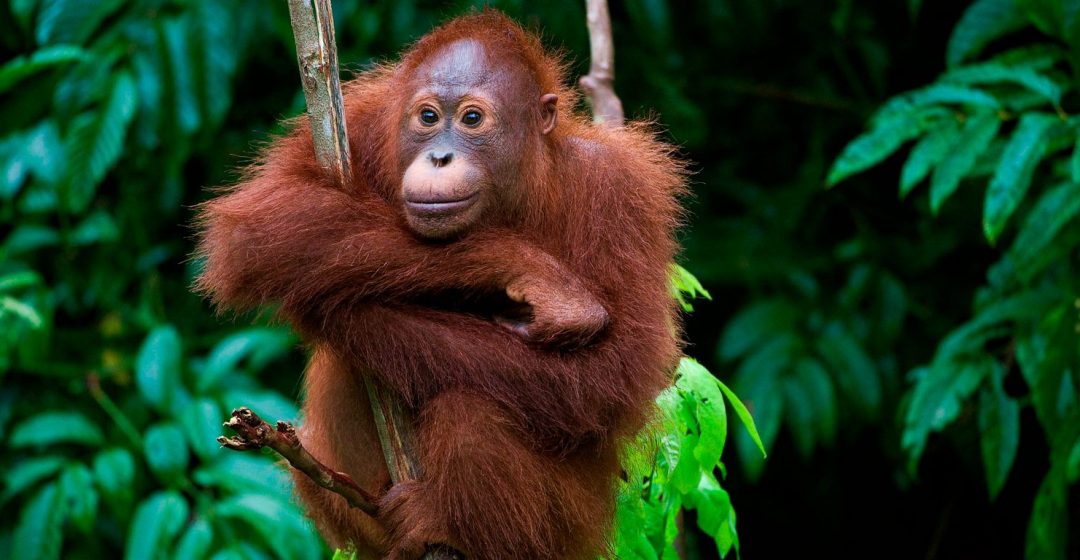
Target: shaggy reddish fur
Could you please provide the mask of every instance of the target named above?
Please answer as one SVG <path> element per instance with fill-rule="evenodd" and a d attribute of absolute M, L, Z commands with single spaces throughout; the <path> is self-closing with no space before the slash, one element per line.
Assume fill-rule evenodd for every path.
<path fill-rule="evenodd" d="M 334 546 L 353 541 L 362 553 L 413 559 L 429 541 L 451 543 L 475 559 L 529 558 L 536 559 L 591 558 L 604 551 L 612 517 L 620 442 L 643 426 L 655 395 L 667 384 L 679 350 L 679 323 L 667 282 L 684 180 L 681 165 L 645 126 L 597 127 L 572 109 L 577 102 L 558 59 L 544 52 L 538 39 L 498 13 L 487 11 L 453 20 L 420 39 L 397 64 L 365 72 L 345 87 L 355 184 L 341 189 L 317 166 L 307 122 L 293 121 L 291 133 L 270 143 L 243 181 L 202 207 L 199 252 L 206 264 L 197 286 L 220 306 L 243 310 L 273 303 L 316 349 L 307 371 L 302 438 L 313 454 L 377 494 L 390 485 L 360 376 L 372 370 L 417 411 L 423 478 L 387 491 L 378 524 L 301 475 L 296 477 L 300 495 L 321 531 Z M 460 239 L 438 244 L 417 239 L 405 225 L 398 190 L 402 176 L 395 145 L 410 71 L 442 47 L 460 39 L 474 39 L 533 78 L 538 91 L 559 95 L 558 123 L 552 134 L 540 135 L 538 121 L 519 123 L 536 137 L 520 175 L 524 181 L 514 207 L 487 214 L 487 221 Z M 501 292 L 511 280 L 529 274 L 586 287 L 609 312 L 610 324 L 595 342 L 573 351 L 560 351 L 524 340 L 486 317 L 431 305 L 433 296 Z"/>

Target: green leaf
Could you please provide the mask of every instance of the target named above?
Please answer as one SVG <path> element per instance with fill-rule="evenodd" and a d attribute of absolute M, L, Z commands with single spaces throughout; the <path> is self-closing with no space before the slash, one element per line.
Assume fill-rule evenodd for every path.
<path fill-rule="evenodd" d="M 122 0 L 97 0 L 90 2 L 82 0 L 41 0 L 41 6 L 37 19 L 36 39 L 38 43 L 43 45 L 67 43 L 72 44 L 84 44 L 103 21 L 125 2 Z"/>
<path fill-rule="evenodd" d="M 718 385 L 728 400 L 736 414 L 742 423 L 751 439 L 760 451 L 763 458 L 767 457 L 766 447 L 757 429 L 756 425 L 752 416 L 747 408 L 732 390 L 727 387 L 723 382 L 717 381 Z"/>
<path fill-rule="evenodd" d="M 1069 170 L 1071 181 L 1074 183 L 1080 183 L 1080 139 L 1074 140 L 1075 146 L 1072 153 L 1069 164 Z"/>
<path fill-rule="evenodd" d="M 808 358 L 804 358 L 798 362 L 794 369 L 794 375 L 786 376 L 782 382 L 785 401 L 786 421 L 798 449 L 803 456 L 809 457 L 813 450 L 816 438 L 820 437 L 822 441 L 829 443 L 834 440 L 837 428 L 836 398 L 832 382 L 827 372 L 818 361 Z"/>
<path fill-rule="evenodd" d="M 287 496 L 292 486 L 286 471 L 268 459 L 259 455 L 252 456 L 247 454 L 229 453 L 221 455 L 214 463 L 196 469 L 192 474 L 192 478 L 199 484 L 205 486 L 212 486 L 228 490 L 233 493 L 254 493 Z"/>
<path fill-rule="evenodd" d="M 1031 68 L 1008 66 L 991 63 L 978 65 L 966 66 L 951 70 L 941 78 L 946 81 L 967 84 L 988 84 L 1011 83 L 1025 87 L 1030 91 L 1043 97 L 1056 107 L 1062 104 L 1062 86 L 1056 82 Z"/>
<path fill-rule="evenodd" d="M 846 398 L 855 404 L 858 411 L 866 418 L 874 418 L 879 415 L 883 397 L 883 391 L 877 367 L 848 329 L 837 323 L 828 326 L 817 342 L 818 350 L 824 360 L 834 373 L 839 388 Z"/>
<path fill-rule="evenodd" d="M 119 237 L 120 232 L 112 216 L 104 210 L 98 210 L 93 212 L 82 221 L 70 234 L 68 241 L 72 246 L 84 246 L 99 243 L 115 242 Z"/>
<path fill-rule="evenodd" d="M 113 448 L 98 453 L 93 460 L 93 471 L 98 486 L 102 491 L 105 498 L 119 505 L 128 504 L 133 497 L 135 470 L 134 460 L 130 452 L 121 448 Z"/>
<path fill-rule="evenodd" d="M 724 490 L 711 472 L 703 472 L 697 490 L 693 496 L 693 508 L 697 511 L 698 527 L 705 533 L 717 541 L 721 558 L 725 557 L 732 544 L 736 547 L 738 542 L 734 526 L 734 512 L 729 494 Z M 726 541 L 731 542 L 726 548 L 723 544 Z"/>
<path fill-rule="evenodd" d="M 711 301 L 712 297 L 693 274 L 678 264 L 672 263 L 670 275 L 672 296 L 679 302 L 684 311 L 689 312 L 693 312 L 693 306 L 689 300 L 701 297 Z"/>
<path fill-rule="evenodd" d="M 947 46 L 946 61 L 948 66 L 955 66 L 964 60 L 976 56 L 990 42 L 1002 36 L 1022 28 L 1027 22 L 1022 11 L 1015 0 L 977 0 L 967 9 L 954 29 Z"/>
<path fill-rule="evenodd" d="M 254 529 L 267 541 L 273 544 L 273 549 L 286 558 L 317 559 L 321 551 L 320 543 L 310 529 L 299 510 L 292 506 L 287 499 L 278 499 L 260 494 L 245 494 L 226 498 L 220 501 L 215 508 L 216 513 L 222 516 L 243 520 Z"/>
<path fill-rule="evenodd" d="M 73 212 L 82 212 L 93 197 L 97 186 L 121 156 L 128 127 L 135 112 L 137 97 L 134 82 L 130 74 L 126 71 L 118 74 L 113 82 L 105 104 L 98 111 L 83 113 L 73 120 L 66 141 L 69 162 L 63 198 L 66 208 Z"/>
<path fill-rule="evenodd" d="M 1047 254 L 1046 250 L 1061 230 L 1080 214 L 1080 183 L 1062 183 L 1046 191 L 1028 214 L 1009 250 L 1009 254 L 1015 261 L 1018 276 L 1026 282 L 1043 269 L 1036 265 L 1040 258 Z"/>
<path fill-rule="evenodd" d="M 1027 113 L 1022 116 L 1018 126 L 1007 144 L 987 191 L 984 213 L 983 226 L 985 235 L 991 244 L 995 243 L 1008 220 L 1018 207 L 1030 185 L 1034 171 L 1046 152 L 1048 132 L 1061 120 L 1052 115 L 1037 113 Z"/>
<path fill-rule="evenodd" d="M 1015 66 L 1008 66 L 997 63 L 984 63 L 975 65 L 959 67 L 951 70 L 942 76 L 941 80 L 966 85 L 976 85 L 1010 83 L 1023 87 L 1043 97 L 1055 106 L 1060 105 L 1063 92 L 1061 87 L 1052 79 L 1030 68 Z"/>
<path fill-rule="evenodd" d="M 1001 121 L 995 113 L 975 113 L 969 118 L 954 145 L 955 149 L 948 154 L 935 169 L 931 180 L 930 197 L 931 210 L 936 215 L 945 201 L 955 192 L 960 183 L 973 169 L 978 159 L 996 136 L 1001 126 Z"/>
<path fill-rule="evenodd" d="M 196 391 L 204 393 L 214 387 L 223 379 L 237 372 L 241 362 L 247 359 L 252 371 L 257 371 L 273 360 L 289 352 L 296 345 L 296 339 L 288 329 L 262 327 L 245 329 L 231 334 L 223 339 L 213 348 L 196 380 Z"/>
<path fill-rule="evenodd" d="M 730 320 L 722 335 L 718 349 L 720 358 L 724 361 L 729 361 L 740 357 L 766 341 L 772 340 L 779 334 L 792 331 L 801 317 L 798 307 L 787 300 L 762 300 L 743 309 Z"/>
<path fill-rule="evenodd" d="M 68 467 L 61 476 L 59 483 L 66 505 L 68 516 L 79 529 L 85 534 L 90 534 L 94 526 L 98 509 L 98 495 L 93 484 L 93 476 L 86 466 L 76 463 Z"/>
<path fill-rule="evenodd" d="M 28 224 L 23 224 L 16 227 L 4 242 L 0 251 L 10 256 L 15 256 L 58 244 L 60 240 L 59 234 L 53 228 Z"/>
<path fill-rule="evenodd" d="M 275 391 L 261 390 L 254 391 L 242 390 L 231 390 L 224 395 L 223 399 L 228 408 L 237 408 L 241 406 L 246 406 L 262 417 L 267 419 L 291 421 L 299 418 L 300 414 L 295 402 L 291 399 L 287 399 Z"/>
<path fill-rule="evenodd" d="M 31 306 L 11 296 L 0 296 L 0 318 L 6 315 L 12 315 L 18 318 L 34 329 L 41 328 L 44 322 L 43 318 L 39 312 Z"/>
<path fill-rule="evenodd" d="M 0 499 L 0 504 L 4 504 L 13 497 L 32 487 L 37 483 L 56 474 L 63 468 L 67 461 L 64 457 L 56 456 L 45 456 L 22 459 L 6 470 L 4 478 L 5 489 Z"/>
<path fill-rule="evenodd" d="M 1015 459 L 1019 444 L 1020 428 L 1020 406 L 1016 401 L 1005 394 L 999 378 L 993 385 L 982 390 L 979 401 L 979 421 L 983 462 L 986 472 L 988 488 L 991 499 L 995 499 L 1004 485 Z"/>
<path fill-rule="evenodd" d="M 213 528 L 205 518 L 198 518 L 190 524 L 187 530 L 177 543 L 176 550 L 172 557 L 173 560 L 201 560 L 208 557 L 213 538 Z"/>
<path fill-rule="evenodd" d="M 908 141 L 919 135 L 923 129 L 921 121 L 915 114 L 901 114 L 894 117 L 877 122 L 872 129 L 855 138 L 843 150 L 833 165 L 826 180 L 826 185 L 831 187 L 848 177 L 865 170 L 884 160 Z"/>
<path fill-rule="evenodd" d="M 1000 365 L 987 356 L 981 359 L 961 362 L 935 363 L 933 367 L 916 369 L 912 375 L 915 381 L 912 397 L 907 411 L 901 443 L 909 456 L 909 471 L 915 472 L 930 433 L 940 431 L 949 424 L 959 415 L 963 401 L 974 392 L 985 378 L 1000 369 Z"/>
<path fill-rule="evenodd" d="M 12 551 L 12 557 L 21 560 L 44 560 L 59 559 L 63 540 L 62 528 L 66 514 L 64 500 L 57 484 L 51 483 L 44 487 L 24 505 L 18 523 L 15 528 Z"/>
<path fill-rule="evenodd" d="M 162 550 L 167 550 L 172 540 L 179 532 L 187 520 L 189 509 L 187 502 L 181 495 L 173 491 L 157 492 L 139 505 L 127 534 L 128 538 L 124 556 L 125 560 L 140 560 L 159 557 Z"/>
<path fill-rule="evenodd" d="M 1066 545 L 1070 531 L 1070 526 L 1068 522 L 1067 490 L 1059 472 L 1052 468 L 1041 484 L 1035 499 L 1027 531 L 1025 557 L 1030 559 L 1049 560 L 1066 560 Z"/>
<path fill-rule="evenodd" d="M 901 198 L 905 198 L 917 184 L 927 177 L 932 169 L 936 165 L 952 152 L 960 134 L 960 129 L 955 121 L 945 121 L 942 125 L 933 129 L 916 143 L 902 169 L 899 193 Z"/>
<path fill-rule="evenodd" d="M 701 364 L 690 358 L 682 358 L 677 371 L 676 386 L 685 391 L 687 400 L 693 402 L 700 434 L 697 445 L 693 450 L 696 459 L 703 469 L 710 470 L 719 462 L 726 442 L 727 432 L 727 420 L 723 397 L 717 379 Z"/>
<path fill-rule="evenodd" d="M 190 459 L 184 436 L 179 427 L 172 423 L 154 425 L 147 431 L 144 438 L 144 450 L 147 462 L 153 472 L 164 481 L 169 482 L 182 479 Z"/>
<path fill-rule="evenodd" d="M 198 93 L 195 83 L 194 71 L 192 67 L 193 59 L 189 56 L 190 48 L 190 17 L 170 18 L 162 21 L 163 43 L 165 47 L 172 79 L 171 83 L 172 97 L 175 101 L 175 112 L 176 126 L 185 135 L 194 133 L 201 124 Z"/>
<path fill-rule="evenodd" d="M 1080 440 L 1077 440 L 1071 448 L 1068 454 L 1066 462 L 1066 475 L 1069 483 L 1074 483 L 1080 480 Z"/>
<path fill-rule="evenodd" d="M 74 61 L 83 59 L 86 55 L 85 51 L 77 47 L 69 46 L 55 46 L 38 50 L 28 57 L 24 56 L 16 57 L 0 67 L 0 94 L 6 92 L 25 78 L 43 70 Z"/>
<path fill-rule="evenodd" d="M 165 325 L 152 330 L 144 341 L 137 356 L 135 376 L 137 386 L 145 399 L 160 410 L 167 410 L 180 385 L 181 363 L 182 352 L 180 335 L 172 325 Z"/>
<path fill-rule="evenodd" d="M 79 444 L 89 446 L 101 445 L 104 439 L 100 429 L 83 415 L 76 412 L 63 412 L 56 411 L 40 413 L 24 421 L 13 430 L 8 445 L 13 448 L 44 446 L 66 443 Z"/>
<path fill-rule="evenodd" d="M 191 402 L 182 416 L 183 420 L 182 426 L 187 436 L 192 449 L 202 460 L 207 460 L 219 454 L 221 448 L 215 439 L 222 434 L 222 423 L 226 419 L 223 410 L 213 400 L 206 398 L 200 398 Z"/>

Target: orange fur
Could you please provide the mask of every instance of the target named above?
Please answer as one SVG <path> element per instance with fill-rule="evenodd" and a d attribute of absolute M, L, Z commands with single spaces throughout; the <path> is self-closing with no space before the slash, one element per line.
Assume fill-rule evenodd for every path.
<path fill-rule="evenodd" d="M 559 59 L 544 52 L 538 39 L 498 13 L 487 11 L 451 21 L 418 41 L 397 64 L 366 72 L 344 87 L 356 184 L 340 189 L 316 165 L 307 123 L 295 121 L 289 134 L 272 142 L 244 180 L 201 208 L 199 252 L 206 264 L 197 286 L 221 306 L 240 310 L 278 302 L 282 313 L 316 349 L 306 375 L 304 442 L 314 455 L 378 494 L 389 484 L 359 376 L 371 369 L 417 411 L 423 479 L 391 489 L 382 503 L 381 527 L 301 476 L 296 477 L 299 493 L 323 534 L 336 546 L 353 540 L 363 553 L 416 558 L 427 542 L 450 542 L 474 558 L 591 558 L 604 551 L 612 515 L 618 446 L 645 423 L 655 396 L 667 383 L 679 351 L 679 323 L 668 289 L 668 265 L 673 261 L 684 167 L 644 124 L 598 128 L 577 111 Z M 523 165 L 520 197 L 462 238 L 441 244 L 420 240 L 406 228 L 396 190 L 402 176 L 395 145 L 409 71 L 444 46 L 462 38 L 474 39 L 531 77 L 537 91 L 559 94 L 558 125 L 550 135 L 536 134 Z M 540 277 L 555 286 L 577 283 L 594 293 L 607 311 L 611 322 L 596 341 L 574 351 L 560 351 L 527 342 L 483 316 L 430 304 L 435 299 L 499 292 L 524 275 Z M 538 130 L 540 119 L 521 123 L 522 130 Z"/>

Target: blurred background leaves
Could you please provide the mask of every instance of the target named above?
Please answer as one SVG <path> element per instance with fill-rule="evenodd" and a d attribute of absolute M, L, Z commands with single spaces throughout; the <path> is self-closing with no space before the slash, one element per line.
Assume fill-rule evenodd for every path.
<path fill-rule="evenodd" d="M 629 0 L 612 2 L 618 89 L 630 115 L 655 117 L 694 164 L 692 220 L 684 235 L 684 264 L 712 294 L 688 319 L 689 352 L 747 401 L 771 456 L 764 462 L 744 429 L 731 430 L 738 460 L 729 460 L 724 487 L 686 487 L 696 504 L 738 504 L 741 552 L 762 559 L 795 553 L 888 558 L 1080 558 L 1076 480 L 1080 475 L 1080 340 L 1077 335 L 1080 231 L 1080 125 L 1080 3 L 1075 0 Z M 224 321 L 187 290 L 197 264 L 190 261 L 192 206 L 207 197 L 206 187 L 227 183 L 257 145 L 303 109 L 285 3 L 254 0 L 8 0 L 0 3 L 0 470 L 0 557 L 312 558 L 325 553 L 290 497 L 286 476 L 270 457 L 221 453 L 213 442 L 229 409 L 245 404 L 267 418 L 295 418 L 303 355 L 291 333 L 256 316 Z M 341 61 L 352 71 L 392 55 L 437 23 L 477 2 L 339 1 L 334 2 Z M 588 63 L 583 7 L 577 0 L 534 2 L 492 2 L 567 52 L 579 74 Z M 689 513 L 686 543 L 687 558 L 710 558 L 727 549 L 704 536 L 731 535 L 701 506 Z"/>

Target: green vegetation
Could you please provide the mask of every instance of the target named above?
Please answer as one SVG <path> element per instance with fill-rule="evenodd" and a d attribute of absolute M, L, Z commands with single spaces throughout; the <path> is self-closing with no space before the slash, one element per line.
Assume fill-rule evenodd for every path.
<path fill-rule="evenodd" d="M 688 318 L 688 349 L 673 387 L 660 396 L 661 419 L 628 454 L 615 541 L 623 558 L 715 558 L 735 550 L 761 558 L 828 551 L 831 556 L 1069 558 L 1080 552 L 1076 483 L 1080 475 L 1080 262 L 1080 2 L 1073 0 L 694 0 L 612 0 L 618 90 L 630 115 L 653 115 L 694 164 L 692 218 L 684 237 L 684 269 L 674 269 L 674 295 L 695 310 Z M 259 0 L 0 0 L 0 470 L 0 558 L 313 558 L 330 556 L 291 499 L 287 477 L 271 456 L 221 452 L 213 440 L 229 410 L 245 404 L 267 419 L 295 419 L 303 354 L 294 335 L 260 317 L 219 317 L 188 289 L 197 264 L 190 261 L 192 207 L 204 198 L 302 105 L 285 2 Z M 392 54 L 436 23 L 474 3 L 336 0 L 334 4 L 341 61 L 352 70 Z M 575 73 L 585 72 L 588 48 L 581 1 L 494 2 L 570 55 Z M 730 432 L 735 452 L 721 458 Z M 741 425 L 749 411 L 758 431 Z"/>

